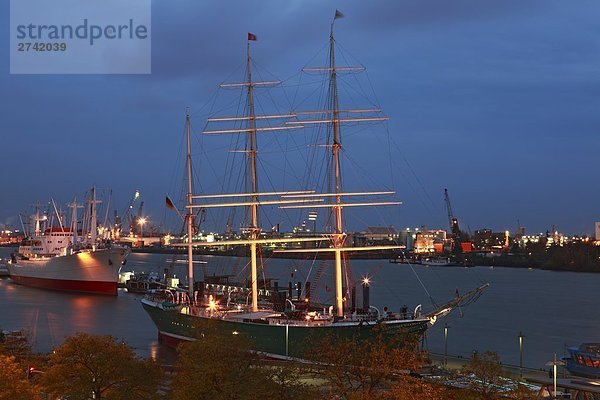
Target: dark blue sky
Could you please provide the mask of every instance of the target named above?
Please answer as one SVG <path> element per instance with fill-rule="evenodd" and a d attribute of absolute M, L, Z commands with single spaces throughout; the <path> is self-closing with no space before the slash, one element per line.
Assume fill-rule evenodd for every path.
<path fill-rule="evenodd" d="M 391 119 L 387 126 L 393 144 L 394 183 L 404 206 L 385 222 L 400 226 L 446 227 L 443 188 L 449 188 L 454 210 L 464 227 L 514 231 L 518 220 L 530 233 L 548 230 L 553 225 L 567 233 L 592 233 L 594 221 L 600 220 L 599 150 L 600 107 L 600 5 L 597 1 L 461 0 L 364 1 L 282 0 L 196 1 L 152 1 L 152 75 L 9 75 L 9 58 L 4 56 L 0 78 L 0 147 L 2 156 L 0 224 L 17 225 L 16 216 L 36 202 L 54 198 L 62 203 L 93 185 L 114 191 L 113 205 L 122 212 L 136 188 L 141 191 L 149 217 L 158 224 L 164 220 L 164 193 L 173 191 L 181 160 L 179 155 L 185 106 L 199 111 L 222 81 L 239 79 L 245 53 L 245 34 L 250 31 L 259 36 L 254 48 L 255 61 L 282 80 L 294 75 L 326 46 L 330 22 L 337 7 L 346 15 L 336 23 L 336 38 L 346 51 L 366 67 L 380 106 Z M 359 162 L 366 168 L 382 168 L 371 145 L 347 151 L 364 151 Z M 1 21 L 4 33 L 8 32 L 9 8 L 7 0 L 2 4 Z M 0 39 L 0 51 L 8 56 L 9 38 L 7 33 Z M 202 130 L 204 115 L 194 114 L 195 132 Z M 353 228 L 382 223 L 356 220 Z M 208 183 L 206 191 L 216 192 Z"/>

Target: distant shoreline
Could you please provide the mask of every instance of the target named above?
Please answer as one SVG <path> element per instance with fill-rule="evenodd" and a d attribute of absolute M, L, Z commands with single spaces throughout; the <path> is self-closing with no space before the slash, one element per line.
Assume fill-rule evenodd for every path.
<path fill-rule="evenodd" d="M 550 271 L 572 272 L 593 273 L 600 273 L 600 265 L 595 265 L 577 264 L 574 262 L 570 262 L 563 264 L 557 264 L 558 260 L 551 258 L 544 260 L 523 258 L 500 255 L 502 256 L 488 257 L 477 257 L 473 264 L 477 266 L 488 267 L 519 268 L 524 269 L 536 269 Z"/>
<path fill-rule="evenodd" d="M 578 263 L 575 256 L 566 257 L 562 254 L 552 254 L 533 256 L 507 254 L 488 256 L 481 253 L 465 253 L 466 260 L 464 264 L 468 267 L 483 266 L 536 269 L 557 271 L 596 273 L 600 272 L 600 264 L 597 257 L 584 260 Z M 264 256 L 268 258 L 285 259 L 310 259 L 328 260 L 333 258 L 332 253 L 322 253 L 317 256 L 304 253 L 277 253 L 270 251 L 266 251 Z M 197 255 L 230 257 L 248 257 L 246 249 L 240 248 L 222 251 L 195 248 L 193 254 Z M 399 254 L 393 251 L 375 251 L 373 252 L 362 252 L 352 255 L 352 259 L 367 260 L 389 260 L 397 258 Z M 179 249 L 160 247 L 144 247 L 142 248 L 132 248 L 132 253 L 169 254 L 187 254 L 187 249 L 183 248 Z"/>
<path fill-rule="evenodd" d="M 333 252 L 313 253 L 277 253 L 267 249 L 263 249 L 263 257 L 269 258 L 286 259 L 304 259 L 309 260 L 314 259 L 325 260 L 334 259 Z M 241 246 L 226 250 L 195 248 L 192 250 L 194 255 L 216 256 L 229 257 L 249 257 L 249 250 L 245 247 Z M 132 247 L 132 253 L 168 254 L 187 254 L 187 249 L 184 247 L 180 248 L 164 247 L 155 246 L 157 247 Z M 354 259 L 369 259 L 388 260 L 397 256 L 397 253 L 393 251 L 380 251 L 362 252 L 357 252 L 351 256 Z"/>
<path fill-rule="evenodd" d="M 559 248 L 559 251 L 550 252 L 544 255 L 528 256 L 521 254 L 503 254 L 490 256 L 479 253 L 465 253 L 467 259 L 466 266 L 471 267 L 479 266 L 484 267 L 493 267 L 535 269 L 554 271 L 594 273 L 600 273 L 600 260 L 595 253 L 582 256 L 574 253 L 572 249 Z M 308 253 L 275 253 L 271 251 L 265 251 L 264 258 L 308 260 L 316 259 L 323 260 L 333 259 L 332 253 L 323 253 L 316 257 Z M 229 257 L 248 257 L 247 251 L 241 247 L 223 251 L 194 248 L 194 255 Z M 352 259 L 365 260 L 390 260 L 396 258 L 399 254 L 392 251 L 375 251 L 373 252 L 362 252 L 352 255 Z M 135 247 L 131 249 L 133 253 L 150 254 L 186 254 L 188 249 L 182 248 L 178 249 L 166 247 Z M 1 244 L 0 249 L 18 249 L 18 246 Z M 600 252 L 600 250 L 592 247 L 594 251 Z M 446 268 L 444 265 L 439 268 Z"/>

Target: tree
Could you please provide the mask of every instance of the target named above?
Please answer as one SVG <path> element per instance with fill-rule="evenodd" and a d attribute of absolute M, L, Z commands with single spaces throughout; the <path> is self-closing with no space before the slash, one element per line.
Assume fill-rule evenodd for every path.
<path fill-rule="evenodd" d="M 220 335 L 215 333 L 199 337 L 196 341 L 180 345 L 178 349 L 179 356 L 174 366 L 175 374 L 171 386 L 172 390 L 171 397 L 176 400 L 208 399 L 215 400 L 237 400 L 273 398 L 288 399 L 313 398 L 311 389 L 300 383 L 299 377 L 302 373 L 291 363 L 282 367 L 269 365 L 257 355 L 249 351 L 250 347 L 248 340 L 241 335 Z"/>
<path fill-rule="evenodd" d="M 518 255 L 523 254 L 523 251 L 518 241 L 516 239 L 512 244 L 510 248 L 510 253 L 512 253 L 514 255 Z"/>
<path fill-rule="evenodd" d="M 309 372 L 307 367 L 302 364 L 297 364 L 287 361 L 285 365 L 272 365 L 267 369 L 268 373 L 268 377 L 274 384 L 272 391 L 272 398 L 284 400 L 297 400 L 316 399 L 320 393 L 318 389 L 314 385 L 310 386 L 302 382 L 302 378 L 305 378 Z"/>
<path fill-rule="evenodd" d="M 547 256 L 546 239 L 541 237 L 538 242 L 528 242 L 526 245 L 526 251 L 531 259 L 538 260 L 545 260 Z"/>
<path fill-rule="evenodd" d="M 498 353 L 487 351 L 482 355 L 476 352 L 472 357 L 468 364 L 464 366 L 461 372 L 465 375 L 470 375 L 477 378 L 472 380 L 470 385 L 472 389 L 490 398 L 494 398 L 498 387 L 503 383 L 502 380 L 503 372 Z"/>
<path fill-rule="evenodd" d="M 411 376 L 403 376 L 391 387 L 389 391 L 385 393 L 384 400 L 442 400 L 466 400 L 462 392 L 457 389 L 425 379 Z"/>
<path fill-rule="evenodd" d="M 0 354 L 11 356 L 15 356 L 15 358 L 29 357 L 32 356 L 32 347 L 30 337 L 27 331 L 16 331 L 5 333 L 0 330 Z"/>
<path fill-rule="evenodd" d="M 507 379 L 498 355 L 496 352 L 487 351 L 481 355 L 474 353 L 468 364 L 464 366 L 461 372 L 474 378 L 469 381 L 469 389 L 472 391 L 469 396 L 464 398 L 475 399 L 483 399 L 490 400 L 504 398 L 509 398 L 517 400 L 533 399 L 533 392 L 523 385 L 517 382 Z"/>
<path fill-rule="evenodd" d="M 94 336 L 83 333 L 79 333 L 71 337 L 67 337 L 63 345 L 55 349 L 49 360 L 49 365 L 42 379 L 41 384 L 45 392 L 51 394 L 72 399 L 109 399 L 113 400 L 154 399 L 158 397 L 157 391 L 162 378 L 162 372 L 159 366 L 152 360 L 144 360 L 136 356 L 132 348 L 110 336 Z"/>
<path fill-rule="evenodd" d="M 530 400 L 538 397 L 534 391 L 525 385 L 520 382 L 518 382 L 512 389 L 509 393 L 510 398 L 514 400 Z"/>
<path fill-rule="evenodd" d="M 255 393 L 257 381 L 264 377 L 256 372 L 257 358 L 247 351 L 247 343 L 240 337 L 234 336 L 227 338 L 216 335 L 204 336 L 193 342 L 180 345 L 178 349 L 178 358 L 174 366 L 175 374 L 172 383 L 172 398 L 182 400 L 203 398 L 224 399 L 251 399 L 260 397 Z"/>
<path fill-rule="evenodd" d="M 424 363 L 425 358 L 423 352 L 417 350 L 416 338 L 408 338 L 401 334 L 395 335 L 384 325 L 379 325 L 373 330 L 374 338 L 369 339 L 338 337 L 334 335 L 330 335 L 320 340 L 311 346 L 310 355 L 317 363 L 316 369 L 322 378 L 326 380 L 331 396 L 339 396 L 343 398 L 370 399 L 384 397 L 384 390 L 389 388 L 398 377 L 402 377 L 413 371 L 418 371 Z"/>
<path fill-rule="evenodd" d="M 39 394 L 35 388 L 29 384 L 25 370 L 16 362 L 15 357 L 0 354 L 0 382 L 2 382 L 0 393 L 0 400 L 25 400 L 40 399 Z"/>
<path fill-rule="evenodd" d="M 40 378 L 39 374 L 40 370 L 45 370 L 48 358 L 46 354 L 33 353 L 31 338 L 28 332 L 23 330 L 4 333 L 0 329 L 0 355 L 5 360 L 11 359 L 10 365 L 14 365 L 19 371 L 14 383 L 17 384 L 22 380 L 29 382 L 30 386 L 36 385 Z M 27 396 L 37 391 L 33 388 L 31 393 L 25 392 Z M 31 367 L 33 372 L 28 372 Z M 0 382 L 4 382 L 1 378 Z M 0 389 L 3 387 L 0 384 Z"/>

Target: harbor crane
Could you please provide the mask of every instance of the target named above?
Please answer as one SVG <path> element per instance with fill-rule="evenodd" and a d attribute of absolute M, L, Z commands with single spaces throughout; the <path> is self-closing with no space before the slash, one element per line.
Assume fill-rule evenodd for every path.
<path fill-rule="evenodd" d="M 119 238 L 122 231 L 123 222 L 127 223 L 131 227 L 132 221 L 133 223 L 132 211 L 135 204 L 139 198 L 140 194 L 139 190 L 136 190 L 127 207 L 124 212 L 121 213 L 122 217 L 118 215 L 115 209 L 115 237 Z"/>
<path fill-rule="evenodd" d="M 447 187 L 444 191 L 446 207 L 447 208 L 449 225 L 451 233 L 452 244 L 452 254 L 458 255 L 462 253 L 462 247 L 461 234 L 459 226 L 458 220 L 453 214 L 450 200 Z"/>
<path fill-rule="evenodd" d="M 135 234 L 140 234 L 141 232 L 140 221 L 144 220 L 143 219 L 143 211 L 144 201 L 141 201 L 139 206 L 138 208 L 137 215 L 133 216 L 129 215 L 129 225 L 130 233 Z"/>
<path fill-rule="evenodd" d="M 126 209 L 122 214 L 123 216 L 123 220 L 130 223 L 132 218 L 132 212 L 134 204 L 136 203 L 140 196 L 140 194 L 139 190 L 136 190 Z"/>

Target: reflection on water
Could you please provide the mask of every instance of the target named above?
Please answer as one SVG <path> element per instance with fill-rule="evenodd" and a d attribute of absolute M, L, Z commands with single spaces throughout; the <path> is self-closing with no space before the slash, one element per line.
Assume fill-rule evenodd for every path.
<path fill-rule="evenodd" d="M 159 346 L 157 341 L 156 343 L 151 344 L 150 349 L 150 356 L 152 359 L 153 360 L 157 360 Z"/>
<path fill-rule="evenodd" d="M 507 268 L 477 268 L 409 266 L 402 264 L 389 264 L 386 260 L 352 261 L 352 275 L 358 279 L 369 275 L 371 282 L 371 303 L 380 309 L 385 306 L 396 312 L 404 303 L 411 309 L 421 303 L 425 311 L 454 297 L 456 290 L 463 293 L 486 281 L 492 285 L 475 304 L 440 321 L 429 332 L 425 342 L 429 349 L 441 353 L 444 345 L 443 328 L 445 323 L 449 324 L 448 352 L 467 357 L 474 351 L 494 350 L 499 352 L 504 362 L 519 364 L 518 333 L 523 331 L 523 357 L 525 366 L 539 368 L 555 354 L 563 354 L 564 344 L 575 345 L 585 341 L 600 342 L 600 307 L 593 302 L 595 293 L 600 284 L 600 275 Z M 140 305 L 140 296 L 120 290 L 117 297 L 71 294 L 35 289 L 14 285 L 6 278 L 0 281 L 0 304 L 4 304 L 0 317 L 0 328 L 9 330 L 25 328 L 31 331 L 36 347 L 40 351 L 47 351 L 61 343 L 64 337 L 80 331 L 95 334 L 110 334 L 129 343 L 141 355 L 163 360 L 173 356 L 175 352 L 158 345 L 156 329 Z M 324 262 L 305 263 L 291 260 L 270 260 L 264 276 L 279 279 L 280 288 L 287 287 L 289 282 L 305 282 L 310 270 L 313 294 L 321 302 L 333 303 L 331 268 Z M 232 280 L 243 280 L 246 260 L 220 257 L 202 257 L 209 263 L 196 265 L 196 275 L 234 273 Z M 149 254 L 131 254 L 123 270 L 163 272 L 171 255 Z M 185 281 L 185 266 L 177 264 L 172 271 Z M 0 249 L 1 258 L 6 249 Z"/>
<path fill-rule="evenodd" d="M 73 319 L 73 325 L 77 327 L 81 331 L 88 331 L 92 328 L 93 324 L 93 316 L 95 296 L 79 295 L 72 300 L 70 310 L 69 309 L 70 314 Z"/>

